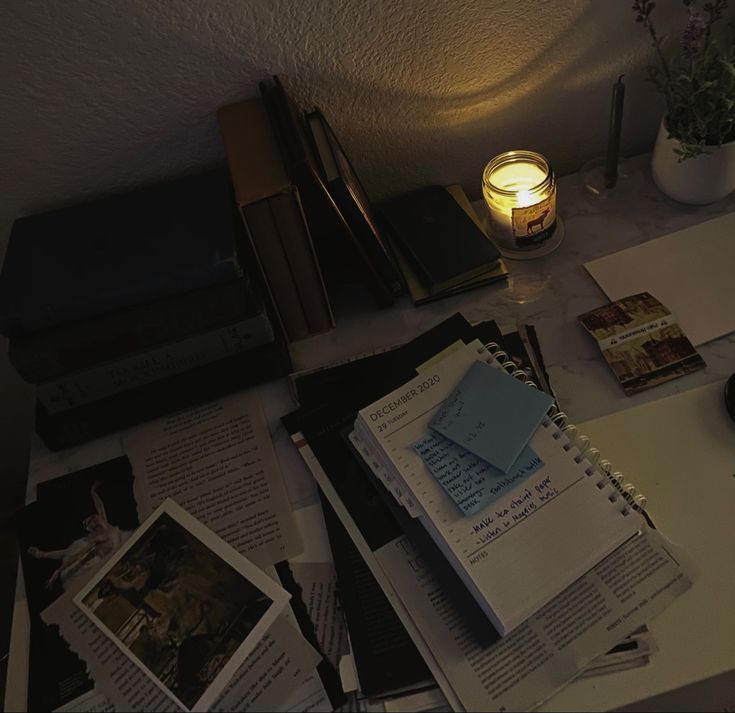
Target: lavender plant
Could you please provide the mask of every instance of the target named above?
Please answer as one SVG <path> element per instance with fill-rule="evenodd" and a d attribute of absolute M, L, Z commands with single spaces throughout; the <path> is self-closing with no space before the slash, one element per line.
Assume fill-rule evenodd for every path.
<path fill-rule="evenodd" d="M 666 104 L 665 125 L 670 137 L 680 140 L 680 147 L 677 151 L 680 161 L 699 155 L 709 153 L 716 147 L 735 139 L 735 47 L 731 24 L 726 32 L 717 34 L 722 28 L 724 16 L 729 0 L 714 0 L 706 3 L 699 10 L 696 0 L 682 0 L 687 12 L 687 23 L 680 37 L 679 50 L 667 59 L 668 38 L 657 32 L 651 18 L 656 3 L 652 0 L 634 0 L 632 8 L 636 14 L 636 20 L 647 30 L 659 62 L 648 67 L 648 78 L 663 94 Z"/>

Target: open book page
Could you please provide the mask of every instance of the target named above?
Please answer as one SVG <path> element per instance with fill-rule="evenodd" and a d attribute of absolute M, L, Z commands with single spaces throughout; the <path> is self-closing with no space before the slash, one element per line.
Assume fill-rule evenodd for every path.
<path fill-rule="evenodd" d="M 409 611 L 466 710 L 527 710 L 540 704 L 572 679 L 590 661 L 609 649 L 628 634 L 663 610 L 690 586 L 691 582 L 667 550 L 665 541 L 654 531 L 647 530 L 645 534 L 628 542 L 567 589 L 514 631 L 489 648 L 483 649 L 476 644 L 472 633 L 447 603 L 441 587 L 422 563 L 406 538 L 397 540 L 376 551 L 375 557 Z"/>
<path fill-rule="evenodd" d="M 547 418 L 528 443 L 544 464 L 516 487 L 473 516 L 466 517 L 434 478 L 412 445 L 428 433 L 430 419 L 477 359 L 493 360 L 477 341 L 444 360 L 384 398 L 360 411 L 353 440 L 377 476 L 391 489 L 406 488 L 402 495 L 460 574 L 475 597 L 501 633 L 511 630 L 641 528 L 644 520 L 615 496 L 613 487 L 573 447 L 566 451 L 567 440 Z M 522 561 L 515 555 L 524 552 Z"/>
<path fill-rule="evenodd" d="M 274 623 L 260 642 L 239 668 L 220 696 L 213 704 L 212 709 L 225 711 L 251 709 L 278 710 L 290 691 L 304 683 L 311 674 L 321 657 L 300 634 L 288 608 Z M 106 695 L 117 710 L 175 711 L 180 709 L 142 671 L 73 604 L 70 593 L 55 602 L 43 615 L 49 625 L 59 626 L 62 634 L 70 645 L 87 664 L 98 691 Z"/>
<path fill-rule="evenodd" d="M 130 433 L 123 444 L 133 466 L 136 494 L 141 520 L 146 517 L 168 497 L 172 499 L 258 565 L 267 566 L 299 554 L 302 545 L 258 397 L 254 392 L 245 392 L 151 422 Z"/>

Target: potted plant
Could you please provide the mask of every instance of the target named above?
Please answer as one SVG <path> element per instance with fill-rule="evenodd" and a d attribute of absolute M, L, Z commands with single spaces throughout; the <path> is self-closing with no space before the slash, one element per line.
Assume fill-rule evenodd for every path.
<path fill-rule="evenodd" d="M 657 63 L 648 67 L 648 79 L 663 93 L 666 109 L 660 125 L 652 160 L 653 179 L 663 192 L 681 203 L 706 204 L 722 199 L 735 189 L 735 49 L 731 25 L 722 33 L 728 0 L 715 0 L 705 3 L 700 11 L 695 0 L 683 0 L 687 18 L 677 51 L 667 58 L 667 38 L 656 31 L 651 16 L 656 4 L 653 0 L 634 0 L 633 5 L 637 20 L 647 30 L 656 53 Z"/>

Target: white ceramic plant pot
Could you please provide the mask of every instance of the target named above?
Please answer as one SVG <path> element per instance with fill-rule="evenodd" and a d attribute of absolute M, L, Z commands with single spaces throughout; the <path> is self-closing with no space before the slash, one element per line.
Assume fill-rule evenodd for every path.
<path fill-rule="evenodd" d="M 652 172 L 655 183 L 666 195 L 681 203 L 702 205 L 712 203 L 724 198 L 735 189 L 735 141 L 713 148 L 711 153 L 680 161 L 675 149 L 679 147 L 679 141 L 670 137 L 662 119 L 655 146 L 652 161 Z"/>

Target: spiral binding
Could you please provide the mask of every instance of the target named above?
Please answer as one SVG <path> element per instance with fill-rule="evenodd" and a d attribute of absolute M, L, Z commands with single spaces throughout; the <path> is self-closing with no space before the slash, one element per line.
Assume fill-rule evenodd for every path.
<path fill-rule="evenodd" d="M 592 446 L 588 436 L 578 433 L 577 427 L 568 423 L 568 417 L 554 401 L 547 413 L 547 419 L 541 424 L 548 428 L 552 423 L 558 430 L 552 435 L 557 440 L 564 435 L 568 442 L 562 447 L 567 451 L 577 448 L 579 453 L 574 459 L 578 464 L 585 460 L 588 464 L 585 473 L 592 478 L 596 473 L 603 477 L 596 484 L 601 491 L 609 482 L 616 491 L 607 497 L 614 505 L 621 497 L 626 506 L 620 511 L 624 516 L 629 514 L 628 506 L 636 511 L 643 511 L 647 503 L 645 496 L 636 493 L 635 485 L 626 482 L 622 473 L 615 471 L 609 461 L 601 457 L 600 451 Z M 489 352 L 506 372 L 533 388 L 539 388 L 536 383 L 528 378 L 526 373 L 515 364 L 507 353 L 495 342 L 487 342 L 477 353 Z"/>

